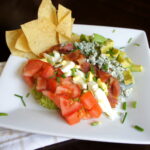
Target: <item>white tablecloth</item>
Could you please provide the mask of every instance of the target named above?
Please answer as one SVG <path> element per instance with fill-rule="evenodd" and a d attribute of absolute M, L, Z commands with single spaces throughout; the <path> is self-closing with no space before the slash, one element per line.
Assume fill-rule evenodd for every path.
<path fill-rule="evenodd" d="M 0 150 L 31 150 L 39 148 L 50 145 L 58 143 L 64 141 L 69 140 L 68 138 L 60 137 L 51 136 L 45 135 L 36 134 L 24 132 L 22 132 L 14 130 L 2 128 L 0 126 Z M 0 74 L 5 64 L 5 62 L 1 63 L 0 64 Z"/>

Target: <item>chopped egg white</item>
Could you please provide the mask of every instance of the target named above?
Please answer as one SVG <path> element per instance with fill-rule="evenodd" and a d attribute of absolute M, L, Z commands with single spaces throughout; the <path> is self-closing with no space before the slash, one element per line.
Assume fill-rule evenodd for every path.
<path fill-rule="evenodd" d="M 103 91 L 99 88 L 97 83 L 93 81 L 91 82 L 89 82 L 88 85 L 89 91 L 90 89 L 93 93 L 95 97 L 98 101 L 98 103 L 102 109 L 104 113 L 105 113 L 110 117 L 108 118 L 115 119 L 116 117 L 116 113 L 111 107 L 106 95 L 104 91 Z"/>

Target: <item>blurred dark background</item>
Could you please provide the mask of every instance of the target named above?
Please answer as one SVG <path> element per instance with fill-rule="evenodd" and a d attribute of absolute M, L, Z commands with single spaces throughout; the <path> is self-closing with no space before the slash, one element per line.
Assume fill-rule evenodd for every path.
<path fill-rule="evenodd" d="M 132 28 L 141 29 L 146 31 L 149 42 L 150 40 L 150 0 L 52 0 L 56 8 L 59 2 L 60 3 L 69 8 L 73 11 L 73 17 L 75 17 L 75 23 L 84 24 L 100 25 L 107 26 L 112 26 Z M 0 0 L 0 61 L 6 61 L 10 53 L 6 45 L 5 40 L 5 30 L 9 30 L 19 28 L 19 25 L 31 20 L 35 19 L 37 16 L 37 10 L 41 0 Z M 67 142 L 43 148 L 43 150 L 53 149 L 64 150 L 72 149 L 72 150 L 76 149 L 80 150 L 81 149 L 86 149 L 95 150 L 99 149 L 124 150 L 150 150 L 150 146 L 137 145 L 115 144 L 106 143 L 98 142 L 93 142 L 76 140 L 72 140 Z"/>

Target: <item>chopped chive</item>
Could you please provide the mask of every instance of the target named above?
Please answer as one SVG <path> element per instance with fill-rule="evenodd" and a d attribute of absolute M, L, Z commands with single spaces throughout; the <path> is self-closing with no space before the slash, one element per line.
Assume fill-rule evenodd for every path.
<path fill-rule="evenodd" d="M 114 30 L 113 28 L 112 33 L 116 32 L 115 28 Z"/>
<path fill-rule="evenodd" d="M 145 131 L 144 130 L 143 128 L 137 125 L 132 126 L 137 130 L 141 132 Z"/>
<path fill-rule="evenodd" d="M 54 53 L 52 52 L 48 54 L 51 56 L 54 56 Z"/>
<path fill-rule="evenodd" d="M 97 79 L 94 75 L 93 80 L 93 81 L 97 82 Z"/>
<path fill-rule="evenodd" d="M 121 47 L 118 49 L 125 49 L 125 47 Z"/>
<path fill-rule="evenodd" d="M 48 78 L 54 78 L 56 76 L 54 75 L 53 75 Z"/>
<path fill-rule="evenodd" d="M 132 44 L 135 46 L 140 46 L 140 44 L 136 43 Z"/>
<path fill-rule="evenodd" d="M 8 116 L 8 114 L 6 113 L 0 113 L 0 116 Z"/>
<path fill-rule="evenodd" d="M 46 59 L 48 63 L 52 64 L 52 61 L 48 58 Z"/>
<path fill-rule="evenodd" d="M 127 116 L 127 112 L 125 112 L 125 114 L 121 122 L 122 122 L 122 125 L 124 123 Z"/>
<path fill-rule="evenodd" d="M 80 101 L 80 99 L 78 98 L 76 98 L 72 100 L 76 101 Z"/>
<path fill-rule="evenodd" d="M 100 124 L 100 122 L 99 121 L 95 121 L 89 124 L 92 126 L 96 126 Z"/>
<path fill-rule="evenodd" d="M 77 47 L 76 49 L 74 49 L 70 52 L 74 52 L 78 50 Z"/>
<path fill-rule="evenodd" d="M 60 77 L 56 77 L 57 82 L 60 83 Z"/>
<path fill-rule="evenodd" d="M 76 68 L 72 68 L 71 70 L 73 78 L 75 76 Z"/>
<path fill-rule="evenodd" d="M 106 71 L 108 70 L 108 64 L 103 64 L 102 67 L 103 70 Z"/>
<path fill-rule="evenodd" d="M 27 99 L 30 95 L 30 94 L 29 91 L 26 95 Z"/>
<path fill-rule="evenodd" d="M 26 107 L 26 104 L 23 99 L 23 96 L 17 95 L 19 94 L 15 94 L 13 95 L 19 98 L 20 98 L 21 101 L 24 106 Z"/>
<path fill-rule="evenodd" d="M 66 75 L 64 74 L 61 75 L 62 78 L 66 78 Z"/>
<path fill-rule="evenodd" d="M 86 80 L 89 76 L 90 72 L 89 72 L 85 74 L 85 75 Z"/>
<path fill-rule="evenodd" d="M 90 66 L 90 70 L 94 75 L 95 73 L 95 69 L 93 65 Z"/>
<path fill-rule="evenodd" d="M 129 38 L 128 42 L 129 44 L 132 40 L 132 38 Z"/>
<path fill-rule="evenodd" d="M 123 110 L 126 110 L 127 108 L 127 103 L 125 102 L 124 101 L 122 106 Z"/>
<path fill-rule="evenodd" d="M 137 107 L 137 102 L 135 101 L 132 102 L 132 107 L 135 108 Z"/>

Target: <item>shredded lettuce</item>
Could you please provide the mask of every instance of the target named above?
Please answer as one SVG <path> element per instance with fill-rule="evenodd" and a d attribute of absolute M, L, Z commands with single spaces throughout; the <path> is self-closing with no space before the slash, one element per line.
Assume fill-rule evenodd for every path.
<path fill-rule="evenodd" d="M 48 109 L 58 109 L 58 108 L 54 103 L 54 102 L 47 97 L 45 96 L 40 92 L 38 92 L 34 87 L 31 91 L 31 92 L 33 96 L 40 105 Z"/>

